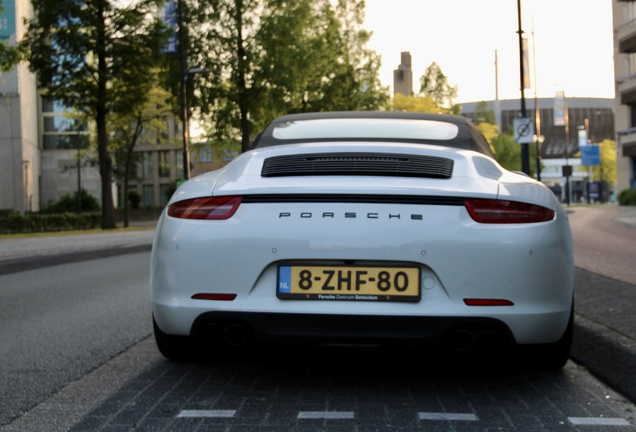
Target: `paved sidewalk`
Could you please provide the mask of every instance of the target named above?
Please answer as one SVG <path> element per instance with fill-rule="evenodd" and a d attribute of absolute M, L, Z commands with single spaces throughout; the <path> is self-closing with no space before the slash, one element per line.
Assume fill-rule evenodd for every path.
<path fill-rule="evenodd" d="M 142 229 L 138 230 L 88 233 L 47 236 L 12 238 L 8 237 L 0 237 L 0 263 L 5 260 L 13 260 L 23 258 L 39 257 L 77 252 L 82 252 L 118 248 L 122 248 L 152 244 L 155 230 L 151 229 Z"/>
<path fill-rule="evenodd" d="M 636 315 L 633 310 L 636 303 L 636 285 L 625 281 L 632 280 L 622 267 L 613 268 L 611 263 L 613 255 L 609 253 L 608 247 L 618 247 L 614 244 L 599 248 L 597 261 L 602 262 L 598 268 L 592 267 L 585 269 L 581 267 L 575 268 L 575 318 L 574 341 L 571 355 L 573 359 L 589 368 L 591 372 L 632 400 L 636 402 Z M 612 219 L 613 223 L 636 229 L 636 206 L 616 206 L 616 212 Z M 623 239 L 612 238 L 616 241 L 629 241 L 634 236 L 628 236 Z M 597 272 L 602 267 L 604 275 Z M 571 211 L 578 212 L 575 206 Z M 604 252 L 609 255 L 604 257 Z"/>
<path fill-rule="evenodd" d="M 618 212 L 615 220 L 623 224 L 636 228 L 636 206 L 618 206 Z"/>

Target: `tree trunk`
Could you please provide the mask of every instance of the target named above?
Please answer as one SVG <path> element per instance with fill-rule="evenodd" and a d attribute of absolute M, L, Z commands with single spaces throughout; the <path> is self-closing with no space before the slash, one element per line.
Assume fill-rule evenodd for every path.
<path fill-rule="evenodd" d="M 112 195 L 112 161 L 108 152 L 108 140 L 106 128 L 106 100 L 107 92 L 106 83 L 107 79 L 105 27 L 105 2 L 101 0 L 98 9 L 99 19 L 97 37 L 98 75 L 98 80 L 96 116 L 96 122 L 101 183 L 102 207 L 102 229 L 111 229 L 116 228 Z"/>
<path fill-rule="evenodd" d="M 249 104 L 246 85 L 246 63 L 244 42 L 242 33 L 243 15 L 243 4 L 242 0 L 236 0 L 236 13 L 235 17 L 237 36 L 237 69 L 236 73 L 237 79 L 237 88 L 239 99 L 240 122 L 241 138 L 241 151 L 246 153 L 250 148 L 250 124 L 248 116 L 249 114 Z"/>
<path fill-rule="evenodd" d="M 140 118 L 138 118 L 136 124 L 135 132 L 133 134 L 129 146 L 127 150 L 124 171 L 123 188 L 124 198 L 123 196 L 124 202 L 123 210 L 124 214 L 124 227 L 129 227 L 129 217 L 128 188 L 129 182 L 130 172 L 132 161 L 133 150 L 136 144 L 137 139 L 141 133 L 143 127 Z"/>

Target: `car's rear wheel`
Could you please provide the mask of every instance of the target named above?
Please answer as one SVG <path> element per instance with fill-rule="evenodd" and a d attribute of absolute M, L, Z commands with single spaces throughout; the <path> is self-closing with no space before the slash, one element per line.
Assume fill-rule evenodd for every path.
<path fill-rule="evenodd" d="M 573 336 L 574 308 L 572 304 L 568 325 L 562 337 L 556 343 L 526 347 L 520 351 L 522 362 L 531 369 L 548 370 L 557 370 L 562 368 L 566 363 L 569 357 L 572 344 Z"/>
<path fill-rule="evenodd" d="M 196 351 L 194 346 L 188 337 L 170 335 L 162 332 L 153 316 L 153 321 L 154 333 L 157 347 L 163 356 L 174 361 L 191 361 L 196 359 Z"/>

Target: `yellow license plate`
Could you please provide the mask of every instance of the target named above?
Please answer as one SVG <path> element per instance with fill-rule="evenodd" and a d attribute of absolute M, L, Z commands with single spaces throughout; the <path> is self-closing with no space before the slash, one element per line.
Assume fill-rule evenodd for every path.
<path fill-rule="evenodd" d="M 282 265 L 278 267 L 277 297 L 283 299 L 335 300 L 356 301 L 383 301 L 416 302 L 420 300 L 420 269 L 416 267 L 333 266 Z"/>

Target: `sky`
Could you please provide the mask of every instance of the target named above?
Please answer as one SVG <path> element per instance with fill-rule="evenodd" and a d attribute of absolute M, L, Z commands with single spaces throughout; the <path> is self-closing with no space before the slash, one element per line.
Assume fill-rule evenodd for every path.
<path fill-rule="evenodd" d="M 452 85 L 458 85 L 457 103 L 495 99 L 495 49 L 499 59 L 499 99 L 516 99 L 520 97 L 519 46 L 518 38 L 517 1 L 513 0 L 366 0 L 366 14 L 364 28 L 374 32 L 368 46 L 382 56 L 381 82 L 392 89 L 393 71 L 399 65 L 401 51 L 410 51 L 412 58 L 414 92 L 419 91 L 419 79 L 433 61 L 437 62 Z M 522 27 L 529 40 L 531 81 L 533 90 L 527 91 L 526 96 L 534 97 L 532 20 L 534 16 L 537 93 L 539 97 L 553 97 L 556 90 L 564 90 L 567 97 L 595 97 L 614 98 L 612 0 L 522 0 Z"/>

